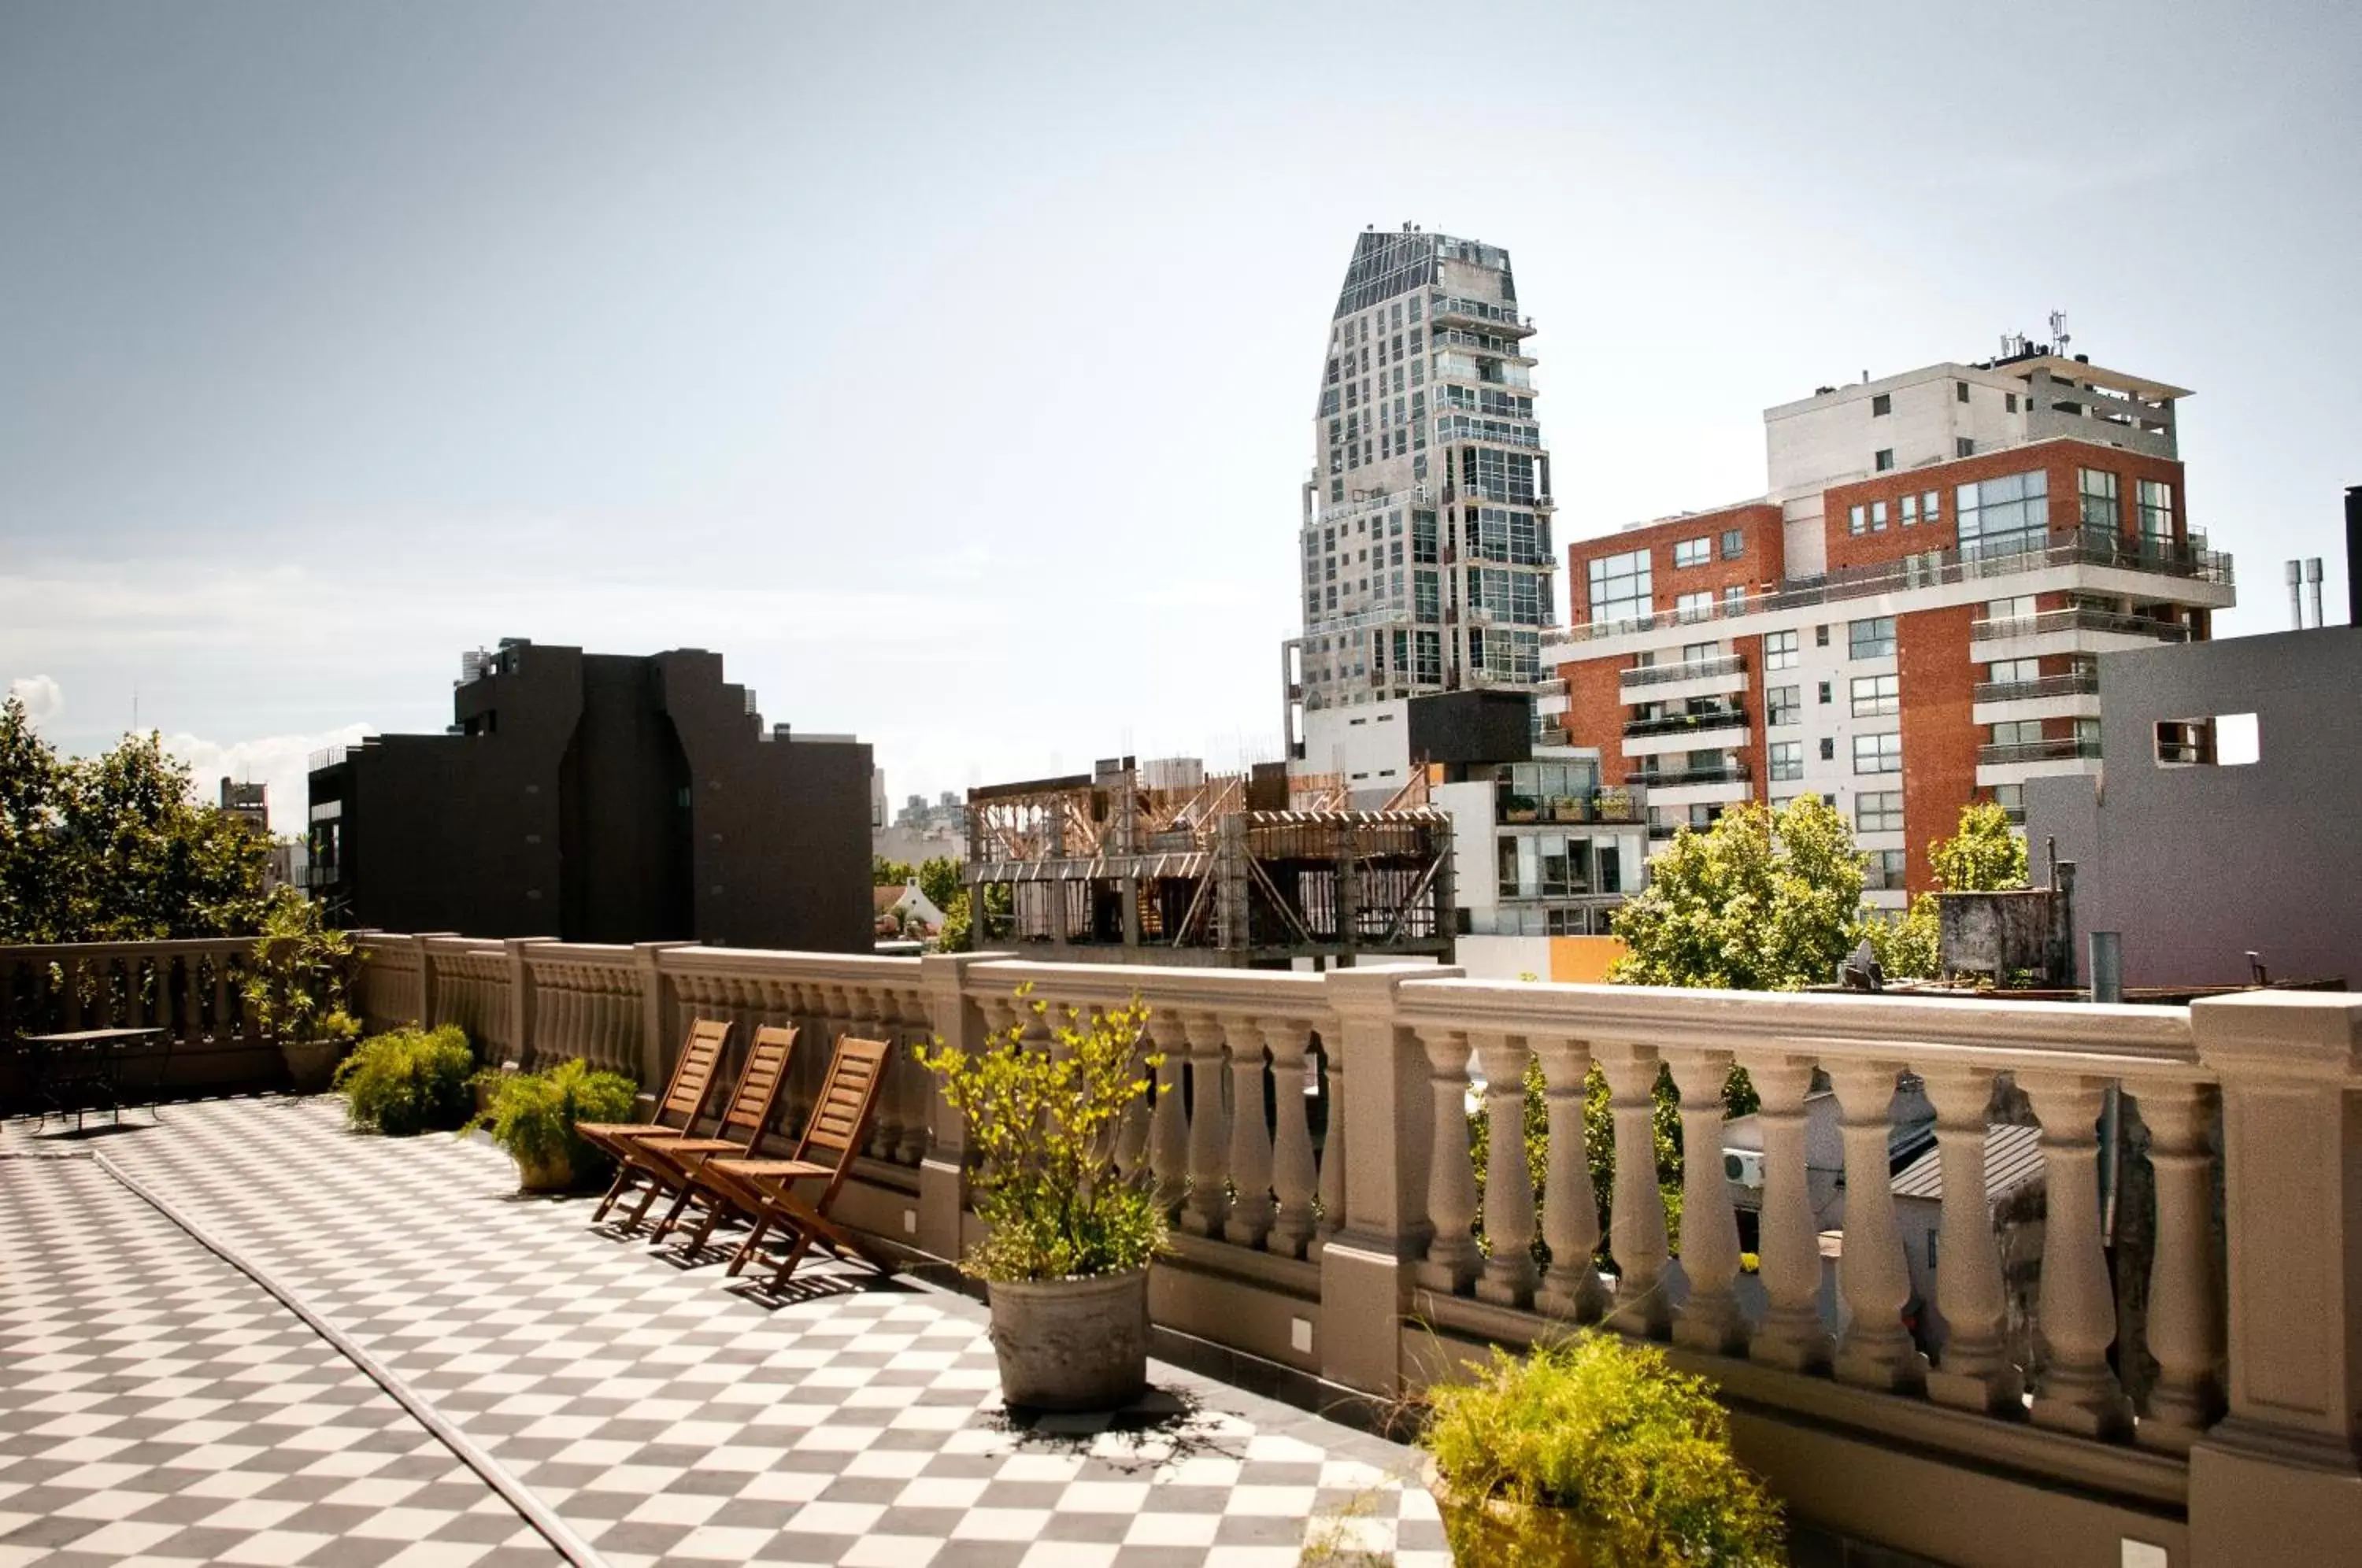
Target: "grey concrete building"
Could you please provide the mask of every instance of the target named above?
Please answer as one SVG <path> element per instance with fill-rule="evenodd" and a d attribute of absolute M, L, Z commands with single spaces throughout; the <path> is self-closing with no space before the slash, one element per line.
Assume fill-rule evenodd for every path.
<path fill-rule="evenodd" d="M 692 648 L 630 657 L 508 639 L 496 653 L 467 655 L 454 695 L 455 723 L 445 735 L 386 735 L 315 757 L 309 786 L 314 889 L 343 924 L 487 936 L 547 935 L 585 942 L 694 940 L 710 944 L 840 952 L 866 952 L 871 941 L 869 854 L 870 747 L 847 736 L 795 736 L 785 724 L 767 732 L 750 690 L 724 681 L 720 655 Z"/>
<path fill-rule="evenodd" d="M 1530 321 L 1520 315 L 1508 253 L 1498 247 L 1404 227 L 1360 235 L 1336 305 L 1315 418 L 1315 469 L 1302 490 L 1301 550 L 1304 634 L 1283 644 L 1290 757 L 1304 758 L 1306 738 L 1341 708 L 1469 686 L 1536 684 L 1542 631 L 1556 623 L 1549 462 L 1534 416 Z"/>
<path fill-rule="evenodd" d="M 2217 985 L 2246 981 L 2252 950 L 2275 979 L 2343 979 L 2362 987 L 2362 834 L 2355 830 L 2362 766 L 2362 630 L 2337 626 L 2100 655 L 2098 678 L 2102 752 L 2099 774 L 2028 779 L 2025 798 L 2029 844 L 2038 856 L 2047 837 L 2078 867 L 2076 927 L 2121 933 L 2124 980 L 2128 987 Z"/>

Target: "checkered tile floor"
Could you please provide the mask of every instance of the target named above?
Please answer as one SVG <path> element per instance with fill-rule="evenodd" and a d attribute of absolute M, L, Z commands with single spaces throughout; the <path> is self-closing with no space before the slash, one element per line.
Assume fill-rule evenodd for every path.
<path fill-rule="evenodd" d="M 1407 1450 L 1160 1364 L 1149 1404 L 1115 1419 L 1015 1420 L 1001 1406 L 981 1306 L 947 1291 L 820 1269 L 795 1300 L 770 1303 L 724 1287 L 719 1266 L 686 1269 L 587 1228 L 589 1204 L 517 1199 L 510 1164 L 494 1150 L 438 1136 L 399 1143 L 345 1133 L 336 1101 L 262 1099 L 174 1106 L 159 1126 L 73 1145 L 7 1132 L 0 1150 L 92 1146 L 174 1201 L 389 1365 L 615 1564 L 703 1563 L 1286 1565 L 1308 1559 L 1441 1568 L 1449 1557 Z M 549 1560 L 549 1550 L 486 1487 L 279 1306 L 83 1160 L 0 1160 L 6 1291 L 0 1316 L 0 1566 L 176 1558 L 359 1564 L 392 1518 L 438 1562 Z M 152 1529 L 109 1538 L 97 1526 L 149 1519 L 201 1477 L 152 1446 L 154 1429 L 193 1426 L 197 1451 L 236 1450 L 257 1479 L 237 1497 L 290 1504 L 252 1526 L 266 1557 L 179 1546 Z M 46 1491 L 28 1507 L 10 1485 L 57 1488 L 67 1473 L 107 1511 L 86 1534 Z M 86 1422 L 144 1421 L 122 1452 L 34 1459 L 60 1441 L 113 1441 Z M 244 1405 L 199 1410 L 185 1384 L 257 1383 Z M 333 1459 L 300 1447 L 332 1406 L 342 1463 L 379 1468 L 319 1471 Z M 390 1488 L 414 1480 L 436 1496 L 423 1508 Z M 348 1531 L 315 1514 L 332 1506 L 352 1516 Z"/>

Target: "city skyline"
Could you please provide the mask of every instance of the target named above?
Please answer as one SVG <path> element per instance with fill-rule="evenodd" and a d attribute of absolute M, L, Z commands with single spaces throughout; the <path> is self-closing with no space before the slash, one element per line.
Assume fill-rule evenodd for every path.
<path fill-rule="evenodd" d="M 873 741 L 894 796 L 1081 767 L 1105 754 L 1277 752 L 1270 650 L 1303 623 L 1293 493 L 1306 479 L 1304 381 L 1345 234 L 1415 224 L 1507 248 L 1544 343 L 1557 554 L 1622 525 L 1760 491 L 1760 409 L 1896 366 L 1977 359 L 2063 308 L 2081 350 L 2199 389 L 2181 432 L 2192 522 L 2241 558 L 2247 587 L 2221 635 L 2281 627 L 2280 560 L 2332 557 L 2362 398 L 2345 370 L 2362 351 L 2341 273 L 2362 245 L 2362 125 L 2341 84 L 2362 56 L 2362 21 L 2342 7 L 2184 6 L 2141 26 L 2003 6 L 1971 22 L 1736 10 L 1689 30 L 1519 7 L 1436 35 L 1429 12 L 1209 10 L 1151 21 L 1042 10 L 889 34 L 881 22 L 718 6 L 666 23 L 534 4 L 447 13 L 430 29 L 397 8 L 173 10 L 104 4 L 0 17 L 0 196 L 21 221 L 0 293 L 0 685 L 26 690 L 53 740 L 86 753 L 138 720 L 179 737 L 200 768 L 270 777 L 285 827 L 304 752 L 355 733 L 439 728 L 460 652 L 511 635 L 624 652 L 712 647 L 779 722 Z M 1517 134 L 1481 130 L 1476 100 L 1390 85 L 1407 27 L 1430 65 L 1515 92 Z"/>

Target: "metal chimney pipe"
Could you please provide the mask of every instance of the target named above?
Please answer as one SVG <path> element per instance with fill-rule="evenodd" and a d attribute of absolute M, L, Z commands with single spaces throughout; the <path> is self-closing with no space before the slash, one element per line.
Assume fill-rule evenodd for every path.
<path fill-rule="evenodd" d="M 2304 625 L 2301 561 L 2291 558 L 2286 562 L 2286 580 L 2288 589 L 2292 629 L 2302 629 Z"/>
<path fill-rule="evenodd" d="M 2315 629 L 2323 625 L 2323 558 L 2312 558 L 2305 562 L 2305 572 L 2312 624 Z"/>
<path fill-rule="evenodd" d="M 2362 486 L 2348 487 L 2345 498 L 2345 554 L 2349 600 L 2349 625 L 2362 628 Z"/>

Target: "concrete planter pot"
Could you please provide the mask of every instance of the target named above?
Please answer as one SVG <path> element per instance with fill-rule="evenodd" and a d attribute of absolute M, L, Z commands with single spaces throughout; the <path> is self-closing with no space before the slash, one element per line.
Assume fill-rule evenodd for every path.
<path fill-rule="evenodd" d="M 1529 1507 L 1496 1498 L 1478 1498 L 1452 1488 L 1430 1460 L 1424 1464 L 1423 1481 L 1437 1504 L 1454 1563 L 1463 1568 L 1601 1568 L 1611 1560 L 1598 1549 L 1595 1536 L 1574 1510 L 1553 1507 Z"/>
<path fill-rule="evenodd" d="M 530 1161 L 520 1155 L 512 1154 L 518 1172 L 520 1191 L 527 1193 L 561 1193 L 570 1190 L 575 1185 L 575 1175 L 571 1161 L 562 1149 L 557 1155 L 544 1160 Z"/>
<path fill-rule="evenodd" d="M 290 1092 L 299 1095 L 318 1095 L 330 1089 L 336 1069 L 347 1053 L 347 1042 L 332 1040 L 300 1042 L 281 1041 L 278 1045 L 288 1075 Z"/>
<path fill-rule="evenodd" d="M 1119 1408 L 1139 1398 L 1147 1388 L 1147 1269 L 1117 1275 L 1064 1280 L 989 1282 L 990 1336 L 998 1356 L 1004 1401 L 1008 1406 L 1051 1411 L 1089 1411 Z"/>

